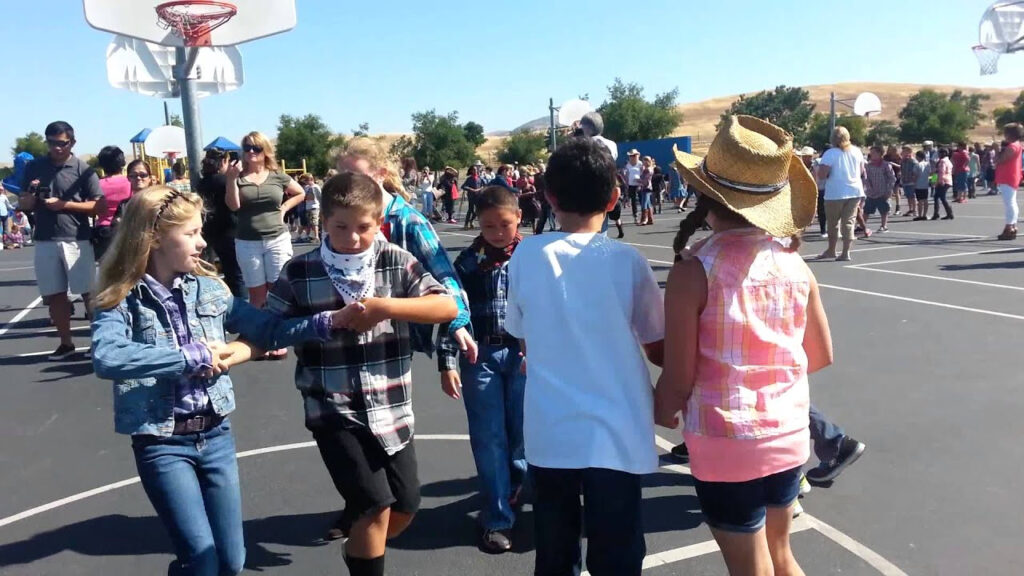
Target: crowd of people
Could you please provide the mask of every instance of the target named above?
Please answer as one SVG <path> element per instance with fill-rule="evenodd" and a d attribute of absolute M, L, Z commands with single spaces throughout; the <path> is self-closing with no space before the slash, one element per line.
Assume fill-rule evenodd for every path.
<path fill-rule="evenodd" d="M 147 165 L 110 146 L 98 155 L 104 178 L 73 154 L 74 129 L 57 121 L 44 130 L 50 154 L 29 164 L 18 208 L 35 213 L 36 279 L 62 343 L 49 358 L 60 361 L 73 354 L 68 293 L 81 294 L 93 321 L 91 356 L 97 377 L 114 381 L 115 431 L 129 435 L 142 486 L 174 544 L 177 566 L 187 574 L 239 574 L 245 561 L 241 496 L 230 415 L 236 407 L 229 369 L 248 360 L 284 358 L 292 345 L 297 359 L 295 378 L 308 428 L 344 505 L 325 538 L 343 541 L 344 561 L 352 575 L 384 575 L 387 543 L 411 524 L 420 504 L 410 372 L 413 352 L 436 354 L 441 391 L 464 402 L 482 501 L 480 546 L 490 553 L 508 551 L 527 485 L 532 487 L 537 575 L 580 573 L 582 534 L 588 535 L 587 569 L 597 576 L 640 575 L 646 550 L 641 513 L 642 477 L 658 469 L 654 425 L 683 429 L 684 441 L 672 453 L 689 460 L 700 505 L 731 574 L 802 574 L 789 546 L 789 530 L 807 481 L 830 482 L 866 449 L 810 405 L 808 375 L 832 363 L 832 342 L 814 276 L 797 251 L 802 233 L 817 215 L 829 246 L 820 258 L 848 260 L 856 224 L 879 212 L 884 233 L 893 195 L 901 190 L 916 220 L 927 215 L 929 198 L 953 217 L 946 195 L 953 187 L 955 203 L 973 198 L 976 179 L 1008 200 L 1006 236 L 1016 237 L 1015 193 L 1021 177 L 1021 126 L 1007 125 L 1004 150 L 948 151 L 927 143 L 922 151 L 871 148 L 868 161 L 838 127 L 825 154 L 794 149 L 791 135 L 752 116 L 728 117 L 704 158 L 678 152 L 670 170 L 630 149 L 624 167 L 616 167 L 615 150 L 585 131 L 557 148 L 545 165 L 472 166 L 460 187 L 455 168 L 419 169 L 411 157 L 398 162 L 374 138 L 353 137 L 322 184 L 306 173 L 296 181 L 279 170 L 271 141 L 257 131 L 243 137 L 241 157 L 216 148 L 207 151 L 196 188 L 155 184 Z M 666 195 L 682 213 L 692 195 L 696 200 L 673 242 L 677 257 L 663 294 L 644 255 L 602 233 L 611 221 L 623 236 L 620 213 L 628 202 L 637 225 L 652 225 Z M 468 205 L 463 227 L 481 232 L 452 262 L 430 221 L 453 223 L 460 194 Z M 307 238 L 320 246 L 296 257 L 292 240 Z M 804 474 L 812 440 L 820 465 Z M 691 244 L 691 237 L 703 226 L 713 234 Z M 647 361 L 663 369 L 653 384 Z M 537 233 L 523 239 L 524 224 Z"/>

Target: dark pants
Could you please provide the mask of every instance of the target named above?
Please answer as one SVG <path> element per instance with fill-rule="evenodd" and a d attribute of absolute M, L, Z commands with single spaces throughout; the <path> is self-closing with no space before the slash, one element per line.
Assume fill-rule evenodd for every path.
<path fill-rule="evenodd" d="M 545 231 L 545 227 L 550 221 L 550 226 L 552 231 L 555 229 L 551 206 L 543 203 L 541 212 L 534 230 L 534 234 L 541 234 Z M 607 229 L 607 218 L 602 228 Z"/>
<path fill-rule="evenodd" d="M 821 235 L 826 234 L 826 221 L 825 204 L 824 200 L 825 192 L 824 190 L 819 190 L 817 198 L 817 214 Z"/>
<path fill-rule="evenodd" d="M 640 576 L 646 550 L 641 513 L 641 475 L 599 468 L 573 469 L 550 469 L 530 465 L 530 470 L 536 491 L 534 509 L 536 549 L 535 576 L 578 576 L 581 572 L 581 538 L 584 527 L 588 540 L 586 566 L 593 576 Z M 581 493 L 586 510 L 584 515 L 580 500 Z"/>
<path fill-rule="evenodd" d="M 945 211 L 946 216 L 952 216 L 952 209 L 946 197 L 950 187 L 949 185 L 936 185 L 933 198 L 934 204 L 934 215 L 937 216 L 940 202 L 941 201 Z"/>
<path fill-rule="evenodd" d="M 210 246 L 219 259 L 225 282 L 234 296 L 240 298 L 247 298 L 247 293 L 235 252 L 235 237 L 224 235 L 207 236 Z"/>
<path fill-rule="evenodd" d="M 443 207 L 445 213 L 445 217 L 448 221 L 454 218 L 454 198 L 450 194 L 446 194 L 442 199 Z"/>
<path fill-rule="evenodd" d="M 639 186 L 628 186 L 628 194 L 631 207 L 632 213 L 634 220 L 637 219 L 640 199 L 639 196 Z"/>
<path fill-rule="evenodd" d="M 825 415 L 818 411 L 812 403 L 809 410 L 810 424 L 810 434 L 813 444 L 816 457 L 822 462 L 829 462 L 838 456 L 845 433 L 841 427 L 826 419 Z"/>
<path fill-rule="evenodd" d="M 465 218 L 465 224 L 467 227 L 471 225 L 477 217 L 475 204 L 475 200 L 472 196 L 468 196 L 466 200 L 467 206 L 467 210 Z"/>

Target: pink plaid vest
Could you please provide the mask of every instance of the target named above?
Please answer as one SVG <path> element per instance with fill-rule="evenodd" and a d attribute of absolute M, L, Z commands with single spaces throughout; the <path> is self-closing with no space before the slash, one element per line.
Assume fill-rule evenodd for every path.
<path fill-rule="evenodd" d="M 809 393 L 807 375 L 807 359 L 802 344 L 806 325 L 810 280 L 807 269 L 798 253 L 790 252 L 776 240 L 757 229 L 745 228 L 715 234 L 691 248 L 690 253 L 701 261 L 707 277 L 707 304 L 699 319 L 699 343 L 695 385 L 686 410 L 685 433 L 704 437 L 743 440 L 764 440 L 789 435 L 806 442 L 806 434 L 793 434 L 808 429 Z"/>

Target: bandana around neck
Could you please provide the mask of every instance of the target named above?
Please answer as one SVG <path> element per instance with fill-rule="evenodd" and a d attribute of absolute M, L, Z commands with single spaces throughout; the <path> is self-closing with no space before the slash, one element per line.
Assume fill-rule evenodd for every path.
<path fill-rule="evenodd" d="M 357 254 L 341 254 L 333 251 L 330 247 L 329 237 L 325 236 L 322 240 L 320 251 L 320 255 L 325 268 L 334 286 L 346 305 L 361 301 L 372 296 L 375 288 L 375 264 L 379 252 L 376 241 L 369 249 Z"/>
<path fill-rule="evenodd" d="M 478 236 L 472 243 L 471 248 L 477 256 L 477 262 L 480 269 L 485 271 L 497 268 L 502 264 L 510 260 L 515 249 L 523 238 L 517 233 L 512 242 L 507 246 L 503 248 L 495 247 L 485 240 L 482 234 Z"/>

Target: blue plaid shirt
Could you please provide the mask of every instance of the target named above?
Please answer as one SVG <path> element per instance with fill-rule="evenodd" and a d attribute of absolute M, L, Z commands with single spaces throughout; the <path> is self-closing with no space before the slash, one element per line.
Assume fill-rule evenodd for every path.
<path fill-rule="evenodd" d="M 463 285 L 469 302 L 471 319 L 470 329 L 478 343 L 490 337 L 505 337 L 512 338 L 505 330 L 505 320 L 508 303 L 507 299 L 508 285 L 508 261 L 491 270 L 483 270 L 478 266 L 483 257 L 470 247 L 460 252 L 455 261 L 454 267 Z M 440 371 L 456 370 L 459 349 L 451 335 L 441 338 L 438 354 L 438 366 Z"/>
<path fill-rule="evenodd" d="M 470 313 L 466 295 L 460 284 L 454 268 L 434 229 L 426 218 L 399 196 L 395 196 L 388 208 L 385 217 L 385 224 L 388 228 L 389 241 L 411 253 L 436 280 L 442 284 L 455 300 L 458 308 L 458 315 L 448 326 L 449 335 L 470 323 Z M 410 339 L 413 350 L 431 355 L 435 349 L 433 335 L 434 325 L 411 324 L 410 329 Z M 442 330 L 438 335 L 438 346 L 443 335 Z"/>

